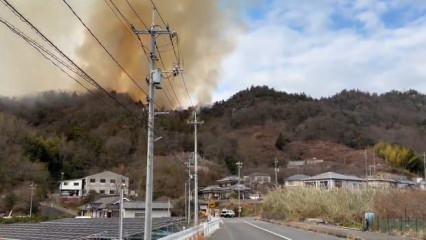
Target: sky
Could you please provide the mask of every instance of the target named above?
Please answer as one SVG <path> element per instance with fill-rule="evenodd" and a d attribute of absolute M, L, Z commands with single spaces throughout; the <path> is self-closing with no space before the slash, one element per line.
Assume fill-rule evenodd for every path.
<path fill-rule="evenodd" d="M 257 5 L 241 9 L 246 29 L 243 33 L 238 36 L 235 49 L 221 62 L 219 85 L 213 96 L 214 100 L 226 99 L 239 90 L 255 85 L 266 85 L 282 91 L 307 94 L 313 97 L 325 97 L 330 96 L 344 89 L 357 89 L 365 91 L 381 93 L 392 90 L 406 90 L 413 89 L 426 93 L 426 1 L 420 0 L 405 1 L 399 0 L 374 1 L 370 0 L 285 0 L 264 0 Z"/>

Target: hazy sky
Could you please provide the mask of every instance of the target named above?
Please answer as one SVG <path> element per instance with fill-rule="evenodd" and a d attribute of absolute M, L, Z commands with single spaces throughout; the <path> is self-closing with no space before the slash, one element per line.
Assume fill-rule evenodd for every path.
<path fill-rule="evenodd" d="M 328 96 L 344 89 L 358 89 L 375 92 L 385 92 L 393 89 L 400 90 L 414 89 L 426 93 L 426 0 L 389 0 L 383 1 L 361 0 L 257 0 L 255 4 L 244 5 L 245 1 L 238 1 L 241 6 L 234 8 L 237 24 L 232 24 L 220 34 L 232 38 L 233 48 L 212 64 L 218 72 L 217 87 L 212 91 L 213 100 L 226 99 L 239 90 L 255 85 L 267 85 L 276 89 L 291 92 L 303 92 L 314 97 Z M 2 74 L 0 81 L 0 95 L 13 96 L 51 89 L 69 89 L 76 85 L 48 63 L 41 65 L 32 63 L 36 61 L 45 61 L 0 24 L 0 70 Z M 30 4 L 23 0 L 13 0 L 14 4 L 25 13 L 63 48 L 72 56 L 84 37 L 83 30 L 77 27 L 71 16 L 57 0 L 45 0 Z M 90 4 L 76 0 L 72 1 L 84 18 L 90 17 Z M 17 23 L 1 3 L 0 16 Z M 219 6 L 224 11 L 228 8 L 227 1 L 223 1 Z M 28 9 L 35 6 L 40 10 Z M 215 48 L 215 41 L 210 45 Z M 234 27 L 241 26 L 241 30 Z"/>

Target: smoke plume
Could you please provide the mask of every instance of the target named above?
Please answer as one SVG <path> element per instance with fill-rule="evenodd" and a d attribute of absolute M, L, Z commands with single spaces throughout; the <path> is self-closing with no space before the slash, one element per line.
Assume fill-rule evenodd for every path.
<path fill-rule="evenodd" d="M 178 35 L 184 61 L 184 71 L 186 84 L 189 92 L 193 96 L 196 103 L 209 103 L 211 99 L 211 94 L 217 85 L 220 62 L 224 55 L 232 49 L 233 38 L 228 32 L 236 22 L 231 16 L 231 12 L 221 8 L 217 0 L 181 0 L 177 1 L 159 0 L 155 2 L 163 18 Z M 141 85 L 148 91 L 145 79 L 148 73 L 148 62 L 135 37 L 126 26 L 115 17 L 113 11 L 114 7 L 110 1 L 100 1 L 94 6 L 95 10 L 90 18 L 89 25 L 94 26 L 118 60 Z M 95 72 L 101 77 L 103 85 L 121 92 L 128 92 L 133 98 L 145 101 L 145 96 L 118 67 L 113 66 L 107 69 L 103 66 L 111 66 L 111 60 L 105 57 L 94 61 L 93 56 L 99 56 L 100 48 L 90 35 L 86 35 L 84 42 L 78 50 L 78 55 L 84 62 L 89 62 L 88 67 L 90 72 Z M 157 91 L 157 101 L 163 106 L 170 106 L 177 107 L 181 105 L 186 106 L 191 104 L 181 77 L 165 79 L 162 85 L 162 90 Z M 169 69 L 177 62 L 168 36 L 158 37 L 158 44 L 164 65 Z M 150 1 L 131 0 L 131 4 L 146 25 L 151 25 L 153 8 Z M 144 27 L 125 0 L 119 1 L 112 1 L 136 28 L 143 30 Z M 142 37 L 143 44 L 149 48 L 150 42 L 148 37 Z M 160 16 L 155 15 L 155 23 L 163 25 Z M 158 60 L 158 66 L 162 67 L 162 63 Z"/>

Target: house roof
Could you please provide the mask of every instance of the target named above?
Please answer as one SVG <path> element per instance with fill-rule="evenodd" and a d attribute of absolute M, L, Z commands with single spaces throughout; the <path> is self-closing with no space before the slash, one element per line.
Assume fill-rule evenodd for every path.
<path fill-rule="evenodd" d="M 233 176 L 228 176 L 221 179 L 217 180 L 217 182 L 223 182 L 234 181 L 238 181 L 238 176 L 237 176 L 231 175 Z"/>
<path fill-rule="evenodd" d="M 111 171 L 104 171 L 102 172 L 101 172 L 94 174 L 86 176 L 86 178 L 93 177 L 100 175 L 108 174 L 117 176 L 118 177 L 129 178 L 125 176 Z"/>
<path fill-rule="evenodd" d="M 211 185 L 209 186 L 208 186 L 200 190 L 200 192 L 218 192 L 230 190 L 228 188 L 224 188 L 217 185 Z"/>
<path fill-rule="evenodd" d="M 231 186 L 230 185 L 230 189 L 234 191 L 239 191 L 237 190 L 244 191 L 249 191 L 250 189 L 251 188 L 244 186 L 246 185 L 240 184 L 236 184 Z"/>
<path fill-rule="evenodd" d="M 124 208 L 127 209 L 145 209 L 145 202 L 143 201 L 127 201 L 129 202 L 124 202 Z M 152 209 L 167 209 L 172 208 L 172 207 L 171 203 L 167 202 L 159 201 L 153 201 L 152 204 Z"/>
<path fill-rule="evenodd" d="M 255 173 L 251 173 L 249 176 L 253 177 L 254 176 L 266 176 L 270 177 L 270 174 L 258 172 L 253 172 Z"/>
<path fill-rule="evenodd" d="M 383 178 L 377 177 L 379 178 L 375 177 L 377 178 L 371 177 L 370 177 L 366 179 L 368 183 L 369 182 L 374 182 L 372 181 L 381 182 L 386 182 L 395 183 L 398 182 L 394 180 L 389 178 Z"/>
<path fill-rule="evenodd" d="M 320 174 L 304 179 L 306 181 L 313 180 L 332 179 L 344 180 L 359 181 L 365 181 L 365 180 L 358 177 L 349 175 L 345 175 L 333 172 L 328 172 Z"/>
<path fill-rule="evenodd" d="M 287 181 L 298 181 L 303 180 L 310 177 L 311 176 L 300 174 L 295 174 L 297 175 L 293 175 L 285 179 Z"/>

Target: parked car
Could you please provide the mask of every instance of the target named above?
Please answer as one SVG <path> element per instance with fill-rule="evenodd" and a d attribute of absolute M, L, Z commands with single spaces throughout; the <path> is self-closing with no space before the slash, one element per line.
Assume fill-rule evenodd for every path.
<path fill-rule="evenodd" d="M 227 218 L 231 218 L 235 217 L 235 212 L 233 210 L 227 209 L 223 209 L 220 215 L 222 217 Z"/>

